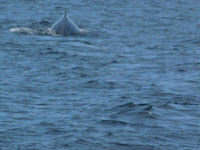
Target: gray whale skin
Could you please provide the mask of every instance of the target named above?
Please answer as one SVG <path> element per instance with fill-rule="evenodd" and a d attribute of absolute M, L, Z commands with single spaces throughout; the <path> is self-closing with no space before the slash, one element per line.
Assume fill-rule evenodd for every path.
<path fill-rule="evenodd" d="M 51 26 L 51 30 L 57 34 L 64 35 L 68 35 L 75 34 L 80 32 L 80 28 L 67 16 L 67 10 L 65 10 L 65 12 L 63 16 Z"/>

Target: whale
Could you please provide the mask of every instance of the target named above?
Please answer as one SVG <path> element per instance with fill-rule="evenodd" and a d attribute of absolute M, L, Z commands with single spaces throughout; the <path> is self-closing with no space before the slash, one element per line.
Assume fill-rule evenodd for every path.
<path fill-rule="evenodd" d="M 67 14 L 67 10 L 66 9 L 63 15 L 62 15 L 60 19 L 55 22 L 51 27 L 50 29 L 55 33 L 61 35 L 70 35 L 79 33 L 81 30 L 70 18 Z"/>

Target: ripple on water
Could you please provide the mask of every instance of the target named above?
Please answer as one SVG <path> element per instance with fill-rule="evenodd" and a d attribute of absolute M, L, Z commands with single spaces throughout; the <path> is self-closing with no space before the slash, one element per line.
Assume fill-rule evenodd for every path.
<path fill-rule="evenodd" d="M 175 0 L 164 3 L 160 0 L 155 2 L 149 1 L 117 1 L 112 0 L 108 2 L 102 1 L 54 1 L 50 0 L 36 1 L 13 1 L 1 0 L 0 31 L 0 133 L 0 149 L 18 149 L 25 150 L 36 149 L 40 150 L 55 149 L 142 149 L 164 150 L 169 149 L 198 149 L 200 141 L 199 101 L 200 77 L 199 69 L 200 65 L 199 36 L 199 4 L 196 0 L 186 1 Z M 71 17 L 82 28 L 89 31 L 71 36 L 58 36 L 47 29 L 62 15 L 66 5 L 69 9 Z"/>

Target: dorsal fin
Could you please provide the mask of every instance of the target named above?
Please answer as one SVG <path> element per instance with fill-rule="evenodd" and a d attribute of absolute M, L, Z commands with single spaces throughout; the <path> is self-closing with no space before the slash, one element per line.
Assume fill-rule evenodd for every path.
<path fill-rule="evenodd" d="M 66 18 L 67 14 L 67 9 L 65 9 L 64 17 L 65 16 Z"/>

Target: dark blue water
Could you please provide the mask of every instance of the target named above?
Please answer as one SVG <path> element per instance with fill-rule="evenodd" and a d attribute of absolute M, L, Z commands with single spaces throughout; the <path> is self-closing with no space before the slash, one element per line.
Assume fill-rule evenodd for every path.
<path fill-rule="evenodd" d="M 84 149 L 143 150 L 200 150 L 200 0 L 173 0 L 169 1 L 159 0 L 137 0 L 131 1 L 123 0 L 119 1 L 113 0 L 108 1 L 102 0 L 85 1 L 81 0 L 66 1 L 48 0 L 39 1 L 33 0 L 0 0 L 0 126 L 0 149 L 7 150 L 64 150 L 68 149 L 77 150 Z M 56 36 L 47 33 L 47 29 L 64 13 L 65 8 L 68 8 L 68 13 L 71 18 L 79 27 L 88 31 L 87 33 L 68 36 Z"/>

